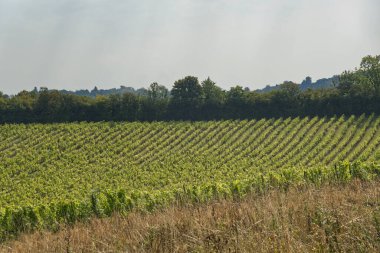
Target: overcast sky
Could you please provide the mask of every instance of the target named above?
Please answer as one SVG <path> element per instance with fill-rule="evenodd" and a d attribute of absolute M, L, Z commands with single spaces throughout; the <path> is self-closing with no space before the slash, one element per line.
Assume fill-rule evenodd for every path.
<path fill-rule="evenodd" d="M 288 80 L 300 82 L 309 74 L 313 79 L 328 77 L 359 65 L 361 57 L 370 54 L 380 54 L 380 0 L 58 0 L 0 0 L 0 90 L 11 95 L 23 89 L 30 90 L 35 86 L 64 89 L 91 89 L 96 85 L 100 88 L 109 88 L 121 86 L 146 87 L 154 80 L 171 88 L 174 81 L 187 75 L 198 76 L 201 80 L 209 76 L 225 89 L 239 84 L 254 89 Z"/>

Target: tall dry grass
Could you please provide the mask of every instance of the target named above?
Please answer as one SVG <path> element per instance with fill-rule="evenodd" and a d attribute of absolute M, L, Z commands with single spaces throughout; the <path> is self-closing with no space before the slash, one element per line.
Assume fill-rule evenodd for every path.
<path fill-rule="evenodd" d="M 71 227 L 63 227 L 59 232 L 55 233 L 45 231 L 23 236 L 16 241 L 12 241 L 0 246 L 0 252 L 313 252 L 380 252 L 380 182 L 367 182 L 355 181 L 345 185 L 329 185 L 304 189 L 290 189 L 286 192 L 282 191 L 272 191 L 264 195 L 250 195 L 239 201 L 226 200 L 204 205 L 174 206 L 151 214 L 134 212 L 125 217 L 118 215 L 105 219 L 94 219 L 87 223 L 81 223 Z"/>

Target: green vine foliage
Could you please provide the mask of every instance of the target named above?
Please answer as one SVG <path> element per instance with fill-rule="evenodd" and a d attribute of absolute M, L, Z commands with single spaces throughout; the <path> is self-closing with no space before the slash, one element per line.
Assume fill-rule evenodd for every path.
<path fill-rule="evenodd" d="M 290 187 L 336 183 L 344 183 L 356 178 L 363 180 L 373 180 L 380 175 L 378 156 L 380 148 L 380 117 L 374 115 L 322 118 L 317 117 L 250 120 L 233 120 L 200 122 L 106 123 L 20 124 L 0 125 L 0 238 L 5 239 L 21 233 L 41 229 L 57 230 L 62 223 L 70 224 L 93 217 L 107 217 L 115 212 L 127 214 L 132 210 L 153 211 L 171 204 L 200 203 L 216 199 L 238 199 L 251 192 L 262 193 L 272 189 L 286 190 Z"/>

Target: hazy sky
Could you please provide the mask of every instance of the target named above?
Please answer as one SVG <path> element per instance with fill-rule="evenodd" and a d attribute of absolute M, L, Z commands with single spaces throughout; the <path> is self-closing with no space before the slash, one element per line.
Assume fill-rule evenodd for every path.
<path fill-rule="evenodd" d="M 0 0 L 0 90 L 6 93 L 15 93 L 23 89 L 31 90 L 34 86 L 65 89 L 92 89 L 96 84 L 100 89 L 123 86 L 146 87 L 154 80 L 171 88 L 174 81 L 187 75 L 197 75 L 201 80 L 209 76 L 221 86 L 227 88 L 238 84 L 253 89 L 288 80 L 299 82 L 308 75 L 316 79 L 341 73 L 344 69 L 351 69 L 358 65 L 362 56 L 370 54 L 380 54 L 380 0 L 374 0 Z"/>

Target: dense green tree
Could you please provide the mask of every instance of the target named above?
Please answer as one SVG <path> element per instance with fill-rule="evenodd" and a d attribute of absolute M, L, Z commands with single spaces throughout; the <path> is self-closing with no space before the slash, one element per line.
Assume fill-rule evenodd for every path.
<path fill-rule="evenodd" d="M 126 104 L 125 101 L 122 101 L 122 98 L 120 94 L 113 94 L 106 97 L 106 103 L 107 107 L 106 108 L 108 117 L 110 118 L 109 120 L 115 119 L 118 120 L 125 120 L 126 116 L 126 112 L 128 108 L 129 105 L 124 105 Z"/>
<path fill-rule="evenodd" d="M 174 101 L 182 103 L 197 103 L 201 100 L 202 92 L 202 86 L 200 85 L 197 77 L 189 76 L 188 76 L 184 78 L 176 81 L 171 92 L 172 98 Z"/>
<path fill-rule="evenodd" d="M 371 91 L 373 91 L 375 96 L 380 96 L 380 55 L 376 56 L 367 56 L 362 59 L 360 67 L 359 73 L 362 77 L 361 82 L 362 80 L 362 85 L 366 88 Z"/>
<path fill-rule="evenodd" d="M 175 82 L 173 88 L 171 92 L 172 97 L 171 102 L 171 111 L 173 114 L 174 118 L 183 119 L 195 119 L 201 106 L 202 102 L 202 86 L 200 85 L 197 77 L 188 76 Z"/>
<path fill-rule="evenodd" d="M 226 113 L 228 117 L 235 118 L 242 118 L 246 116 L 248 111 L 247 104 L 247 100 L 249 92 L 245 91 L 242 86 L 235 86 L 230 89 L 227 93 L 226 106 Z"/>
<path fill-rule="evenodd" d="M 139 97 L 131 93 L 125 93 L 122 95 L 121 106 L 121 110 L 123 113 L 124 114 L 123 119 L 125 119 L 129 121 L 134 121 L 139 119 L 140 102 Z"/>
<path fill-rule="evenodd" d="M 220 105 L 224 103 L 226 98 L 225 92 L 219 87 L 217 86 L 215 82 L 214 82 L 208 77 L 207 79 L 202 82 L 202 86 L 203 96 L 205 102 L 210 105 Z"/>
<path fill-rule="evenodd" d="M 284 94 L 289 98 L 297 98 L 301 91 L 299 85 L 293 82 L 289 81 L 286 81 L 280 85 L 280 91 Z"/>
<path fill-rule="evenodd" d="M 203 96 L 202 111 L 203 111 L 206 118 L 207 119 L 212 119 L 219 118 L 223 115 L 220 113 L 222 109 L 226 99 L 226 95 L 224 91 L 219 87 L 217 86 L 215 82 L 214 82 L 208 77 L 207 79 L 202 82 L 202 92 Z"/>
<path fill-rule="evenodd" d="M 42 120 L 47 122 L 52 121 L 56 121 L 56 120 L 60 121 L 60 118 L 65 118 L 65 114 L 63 112 L 64 106 L 64 102 L 63 95 L 57 91 L 50 91 L 47 89 L 44 89 L 40 90 L 38 98 L 36 102 L 35 110 L 38 116 L 39 115 L 44 119 Z"/>
<path fill-rule="evenodd" d="M 227 96 L 227 102 L 230 104 L 243 105 L 247 94 L 245 90 L 242 87 L 237 85 L 238 86 L 233 87 L 228 91 Z"/>
<path fill-rule="evenodd" d="M 355 97 L 359 96 L 368 97 L 380 97 L 380 55 L 378 56 L 367 56 L 362 59 L 360 66 L 360 68 L 354 71 L 347 71 L 343 72 L 339 79 L 338 89 L 342 95 L 347 96 Z"/>
<path fill-rule="evenodd" d="M 6 115 L 9 110 L 8 107 L 8 103 L 7 98 L 0 90 L 0 123 L 4 121 L 5 121 Z"/>
<path fill-rule="evenodd" d="M 167 88 L 165 86 L 161 85 L 160 85 L 156 82 L 155 82 L 151 84 L 148 90 L 149 98 L 155 101 L 162 99 L 168 99 L 169 97 L 169 92 Z"/>
<path fill-rule="evenodd" d="M 140 106 L 140 119 L 143 120 L 154 121 L 152 120 L 164 119 L 167 113 L 167 109 L 169 101 L 169 90 L 165 86 L 161 85 L 160 86 L 157 82 L 153 82 L 150 86 L 148 90 L 148 97 L 141 97 L 140 100 L 141 105 Z"/>
<path fill-rule="evenodd" d="M 299 96 L 301 92 L 299 85 L 292 82 L 286 81 L 280 85 L 280 89 L 272 92 L 271 97 L 271 108 L 273 116 L 291 116 L 295 114 L 299 108 Z"/>

